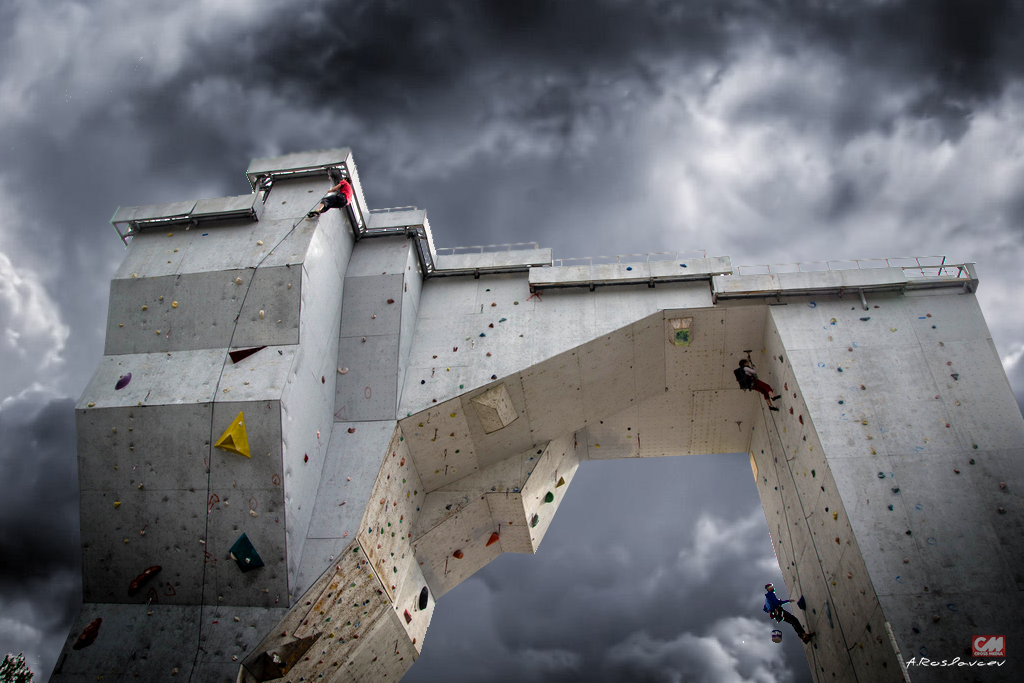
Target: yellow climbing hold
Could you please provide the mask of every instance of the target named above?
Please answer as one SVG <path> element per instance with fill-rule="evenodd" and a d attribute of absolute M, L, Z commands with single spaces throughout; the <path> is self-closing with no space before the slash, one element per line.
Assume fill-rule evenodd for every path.
<path fill-rule="evenodd" d="M 450 414 L 450 417 L 454 418 L 455 416 L 456 418 L 456 412 L 455 414 L 454 412 Z"/>
<path fill-rule="evenodd" d="M 95 406 L 95 402 L 90 402 L 89 404 L 88 402 L 88 407 L 93 407 Z"/>
<path fill-rule="evenodd" d="M 148 310 L 148 308 L 145 304 L 144 306 L 143 304 L 142 309 L 144 311 Z"/>
<path fill-rule="evenodd" d="M 178 302 L 176 301 L 172 301 L 172 308 L 177 308 L 178 306 Z"/>
<path fill-rule="evenodd" d="M 159 301 L 163 301 L 164 297 L 162 295 L 160 296 L 159 297 Z"/>
<path fill-rule="evenodd" d="M 167 236 L 170 237 L 174 234 L 173 233 L 169 233 L 171 232 L 167 233 Z"/>
<path fill-rule="evenodd" d="M 833 511 L 832 515 L 834 520 L 837 520 L 838 514 L 836 511 Z"/>
<path fill-rule="evenodd" d="M 123 323 L 119 323 L 119 327 L 122 327 L 122 329 L 124 325 Z"/>
<path fill-rule="evenodd" d="M 244 423 L 244 417 L 241 410 L 236 418 L 224 432 L 215 444 L 216 448 L 235 453 L 251 458 L 247 436 Z"/>
<path fill-rule="evenodd" d="M 261 246 L 263 245 L 263 241 L 262 240 L 258 240 L 257 243 L 257 245 Z"/>
<path fill-rule="evenodd" d="M 119 501 L 115 501 L 114 504 L 115 509 L 121 505 L 121 502 Z"/>
<path fill-rule="evenodd" d="M 564 477 L 560 477 L 556 485 L 556 488 L 565 485 L 565 482 Z"/>
<path fill-rule="evenodd" d="M 892 329 L 891 327 L 891 332 L 896 332 L 897 330 L 897 328 L 893 327 Z"/>

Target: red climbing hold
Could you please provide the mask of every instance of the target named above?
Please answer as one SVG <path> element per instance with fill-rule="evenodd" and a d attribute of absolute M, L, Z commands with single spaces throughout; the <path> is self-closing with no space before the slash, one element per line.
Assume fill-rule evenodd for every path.
<path fill-rule="evenodd" d="M 352 434 L 353 433 L 356 431 L 354 427 L 350 427 L 349 429 L 348 427 L 348 433 Z"/>
<path fill-rule="evenodd" d="M 267 347 L 264 345 L 259 347 L 244 349 L 233 351 L 229 351 L 229 356 L 231 359 L 233 364 L 237 363 L 247 357 L 252 355 Z"/>
<path fill-rule="evenodd" d="M 98 634 L 99 629 L 102 622 L 102 618 L 97 618 L 88 625 L 82 632 L 74 645 L 72 646 L 74 650 L 79 650 L 89 646 L 94 642 Z"/>
<path fill-rule="evenodd" d="M 793 407 L 790 407 L 789 409 L 789 413 L 792 414 L 794 414 L 794 410 Z"/>
<path fill-rule="evenodd" d="M 392 304 L 394 303 L 394 299 L 389 298 L 388 300 L 387 298 L 387 302 L 388 304 Z"/>
<path fill-rule="evenodd" d="M 493 544 L 499 540 L 499 534 L 496 532 L 492 532 L 492 533 L 489 539 L 486 544 L 486 546 L 489 546 Z"/>
<path fill-rule="evenodd" d="M 460 549 L 453 551 L 453 557 L 457 559 L 461 559 L 465 556 L 464 555 L 461 549 Z"/>
<path fill-rule="evenodd" d="M 800 416 L 799 414 L 798 419 L 799 423 L 803 426 L 804 422 L 801 414 Z"/>
<path fill-rule="evenodd" d="M 405 462 L 405 458 L 403 457 L 400 462 L 400 466 L 404 466 Z"/>
<path fill-rule="evenodd" d="M 308 454 L 304 454 L 304 462 L 308 462 L 309 458 L 308 459 Z"/>
<path fill-rule="evenodd" d="M 157 573 L 161 571 L 162 567 L 160 566 L 152 566 L 144 571 L 130 583 L 128 590 L 128 595 L 131 596 L 135 595 L 148 580 Z"/>
<path fill-rule="evenodd" d="M 412 616 L 408 610 L 404 610 L 404 617 L 407 624 L 410 624 L 412 620 Z"/>

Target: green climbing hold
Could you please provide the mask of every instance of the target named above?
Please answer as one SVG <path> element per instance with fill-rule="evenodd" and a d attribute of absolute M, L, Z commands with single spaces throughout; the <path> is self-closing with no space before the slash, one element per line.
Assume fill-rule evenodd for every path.
<path fill-rule="evenodd" d="M 459 386 L 460 389 L 463 389 L 465 385 L 461 384 Z"/>
<path fill-rule="evenodd" d="M 549 503 L 553 502 L 554 498 L 554 496 L 553 492 L 549 491 L 546 495 L 544 499 L 544 503 Z"/>
<path fill-rule="evenodd" d="M 244 532 L 236 541 L 230 549 L 229 554 L 243 573 L 250 571 L 256 568 L 264 566 L 264 564 L 251 542 Z"/>
<path fill-rule="evenodd" d="M 507 321 L 507 318 L 500 318 L 498 322 L 501 323 Z"/>
<path fill-rule="evenodd" d="M 535 514 L 532 519 L 531 522 L 531 527 L 536 527 L 539 522 L 539 515 Z"/>

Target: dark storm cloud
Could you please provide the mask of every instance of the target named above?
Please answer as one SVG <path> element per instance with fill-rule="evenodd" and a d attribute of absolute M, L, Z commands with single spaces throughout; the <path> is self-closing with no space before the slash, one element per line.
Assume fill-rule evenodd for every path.
<path fill-rule="evenodd" d="M 7 403 L 0 412 L 0 481 L 5 489 L 0 499 L 0 624 L 0 639 L 7 648 L 33 653 L 29 664 L 45 678 L 66 637 L 68 626 L 76 615 L 81 598 L 81 568 L 79 542 L 79 505 L 73 401 L 65 399 L 47 402 L 38 401 L 37 395 Z"/>

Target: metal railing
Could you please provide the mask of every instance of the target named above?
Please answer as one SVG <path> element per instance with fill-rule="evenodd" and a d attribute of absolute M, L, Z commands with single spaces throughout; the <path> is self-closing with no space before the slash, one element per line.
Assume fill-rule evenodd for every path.
<path fill-rule="evenodd" d="M 706 250 L 690 250 L 692 251 L 662 252 L 639 254 L 632 254 L 608 256 L 580 257 L 553 259 L 552 266 L 559 267 L 575 261 L 584 261 L 587 263 L 571 263 L 567 265 L 598 265 L 614 263 L 633 263 L 657 261 L 670 261 L 682 259 L 706 258 Z"/>
<path fill-rule="evenodd" d="M 370 209 L 367 211 L 371 214 L 387 213 L 392 212 L 404 211 L 417 210 L 417 206 L 405 206 L 403 207 L 395 207 L 375 209 Z"/>
<path fill-rule="evenodd" d="M 919 257 L 900 257 L 808 262 L 745 266 L 734 267 L 733 275 L 770 274 L 833 271 L 881 268 L 902 268 L 907 277 L 952 277 L 958 279 L 971 279 L 964 264 L 947 264 L 945 256 L 921 256 Z"/>
<path fill-rule="evenodd" d="M 494 245 L 483 245 L 460 247 L 454 247 L 436 248 L 436 252 L 439 256 L 444 252 L 451 252 L 447 255 L 452 255 L 464 253 L 497 253 L 532 249 L 537 250 L 540 245 L 536 242 L 522 242 L 520 243 L 514 243 Z"/>

